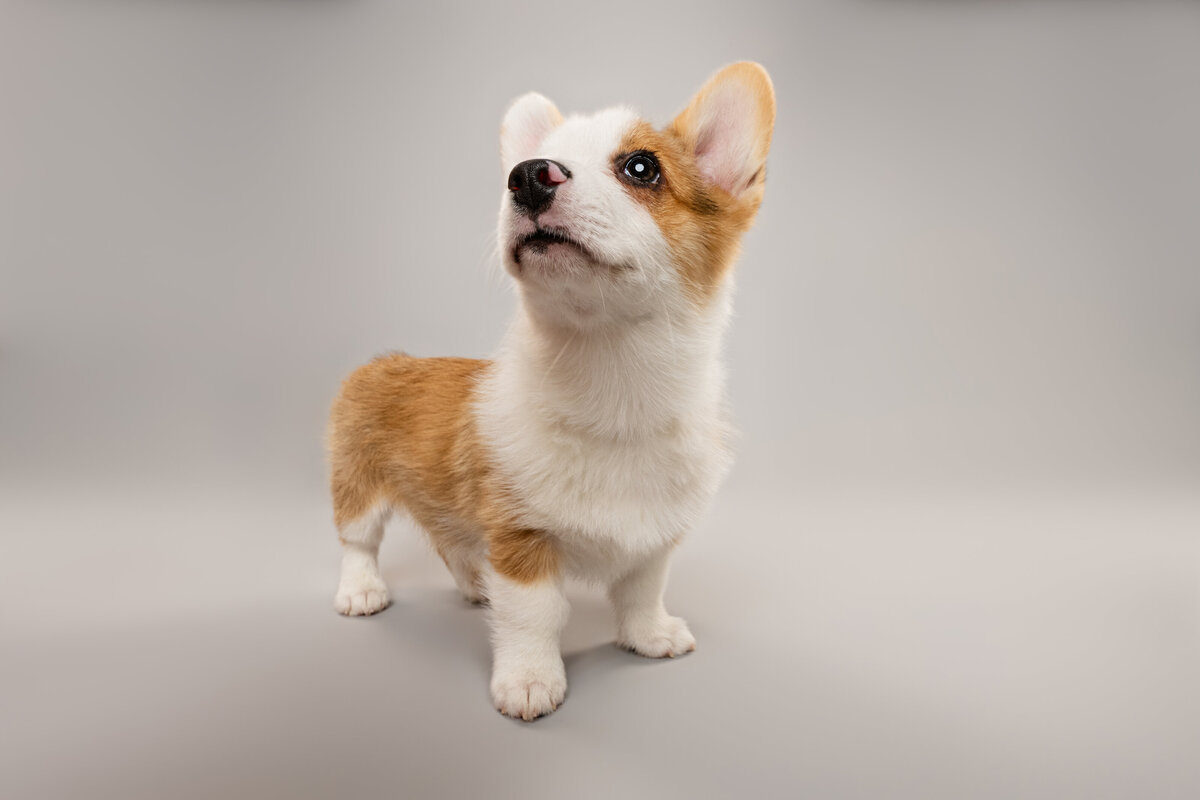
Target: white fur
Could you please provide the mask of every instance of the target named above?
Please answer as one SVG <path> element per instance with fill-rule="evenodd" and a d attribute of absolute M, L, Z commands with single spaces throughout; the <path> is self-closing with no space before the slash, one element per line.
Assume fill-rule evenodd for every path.
<path fill-rule="evenodd" d="M 532 157 L 540 143 L 562 117 L 551 102 L 539 93 L 530 92 L 517 99 L 508 109 L 501 126 L 501 156 L 503 161 L 511 166 L 521 161 Z"/>
<path fill-rule="evenodd" d="M 601 336 L 546 330 L 524 317 L 516 320 L 494 369 L 481 388 L 477 414 L 481 432 L 505 474 L 518 489 L 524 512 L 523 525 L 556 532 L 566 540 L 583 539 L 609 545 L 629 555 L 650 553 L 677 540 L 699 519 L 728 465 L 729 430 L 723 411 L 717 335 L 699 335 L 706 326 L 681 315 L 677 322 L 649 318 Z"/>
<path fill-rule="evenodd" d="M 702 309 L 688 300 L 666 241 L 649 213 L 618 182 L 611 165 L 621 139 L 638 118 L 626 109 L 613 109 L 588 117 L 571 117 L 547 136 L 537 154 L 563 162 L 573 173 L 543 217 L 583 243 L 606 264 L 578 263 L 586 257 L 573 251 L 523 255 L 520 266 L 508 255 L 508 267 L 519 279 L 521 310 L 481 391 L 477 411 L 480 433 L 522 498 L 527 526 L 557 533 L 569 554 L 575 542 L 588 542 L 622 554 L 621 561 L 658 551 L 684 535 L 703 511 L 727 468 L 729 431 L 724 412 L 720 347 L 729 311 L 728 289 Z M 532 224 L 505 202 L 501 214 L 501 243 L 510 243 Z M 568 564 L 588 578 L 587 558 L 568 558 Z"/>
<path fill-rule="evenodd" d="M 562 563 L 568 574 L 609 585 L 622 645 L 647 657 L 671 657 L 691 651 L 696 643 L 684 620 L 668 615 L 662 602 L 670 550 L 704 512 L 729 464 L 729 428 L 724 411 L 720 346 L 729 313 L 729 285 L 702 308 L 689 300 L 667 242 L 654 220 L 613 174 L 621 140 L 638 118 L 619 107 L 590 116 L 569 118 L 521 156 L 549 158 L 565 165 L 573 177 L 557 187 L 554 201 L 535 223 L 561 230 L 586 247 L 586 254 L 564 245 L 514 258 L 513 245 L 536 224 L 503 201 L 499 229 L 507 269 L 519 280 L 520 310 L 480 391 L 475 411 L 480 435 L 521 501 L 521 524 L 555 534 Z M 527 719 L 553 710 L 566 691 L 557 641 L 567 610 L 556 581 L 523 588 L 492 575 L 490 591 L 495 659 L 492 695 L 501 712 Z"/>
<path fill-rule="evenodd" d="M 553 711 L 564 699 L 567 686 L 563 661 L 559 649 L 559 638 L 569 613 L 569 605 L 563 593 L 561 579 L 526 585 L 512 581 L 489 569 L 486 573 L 487 593 L 491 602 L 490 619 L 494 656 L 491 692 L 495 707 L 504 714 L 528 721 Z"/>
<path fill-rule="evenodd" d="M 696 643 L 684 619 L 667 615 L 663 602 L 669 562 L 669 551 L 665 550 L 654 556 L 646 559 L 628 574 L 611 585 L 609 592 L 617 617 L 618 627 L 618 643 L 642 655 L 653 658 L 672 657 L 694 650 Z"/>
<path fill-rule="evenodd" d="M 349 616 L 370 615 L 382 610 L 390 604 L 389 594 L 378 568 L 378 553 L 384 530 L 384 524 L 391 511 L 385 506 L 378 506 L 340 530 L 339 537 L 343 545 L 343 555 L 339 585 L 335 597 L 335 607 L 338 612 Z"/>
<path fill-rule="evenodd" d="M 623 136 L 639 118 L 630 109 L 614 108 L 588 116 L 572 116 L 551 131 L 528 157 L 551 158 L 567 166 L 573 177 L 556 188 L 554 203 L 534 221 L 514 211 L 507 192 L 502 200 L 498 235 L 506 268 L 518 279 L 526 311 L 543 324 L 572 329 L 601 327 L 624 319 L 643 317 L 652 309 L 659 310 L 677 280 L 669 247 L 650 214 L 631 197 L 613 173 L 612 160 Z M 538 226 L 566 231 L 600 260 L 600 264 L 561 246 L 546 254 L 526 253 L 518 266 L 511 250 L 517 238 Z M 506 171 L 516 164 L 505 162 Z"/>

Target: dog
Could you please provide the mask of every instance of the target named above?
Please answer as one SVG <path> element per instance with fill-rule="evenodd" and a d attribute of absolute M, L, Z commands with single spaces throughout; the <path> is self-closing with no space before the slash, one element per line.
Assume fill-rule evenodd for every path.
<path fill-rule="evenodd" d="M 704 513 L 732 461 L 720 350 L 731 308 L 732 275 L 741 240 L 760 207 L 775 113 L 773 84 L 763 66 L 743 61 L 717 71 L 670 124 L 658 130 L 624 106 L 565 118 L 548 99 L 534 92 L 516 99 L 503 118 L 500 138 L 502 166 L 508 175 L 498 225 L 500 256 L 520 298 L 515 319 L 494 360 L 385 355 L 356 370 L 345 380 L 332 408 L 328 439 L 334 519 L 343 551 L 335 608 L 344 615 L 374 615 L 391 602 L 376 561 L 387 518 L 404 509 L 427 532 L 466 600 L 487 604 L 493 649 L 492 700 L 502 714 L 528 721 L 552 712 L 565 700 L 567 684 L 559 641 L 569 610 L 563 586 L 568 575 L 606 586 L 615 611 L 619 645 L 643 657 L 668 658 L 694 651 L 695 640 L 684 619 L 667 614 L 663 600 L 671 552 Z"/>

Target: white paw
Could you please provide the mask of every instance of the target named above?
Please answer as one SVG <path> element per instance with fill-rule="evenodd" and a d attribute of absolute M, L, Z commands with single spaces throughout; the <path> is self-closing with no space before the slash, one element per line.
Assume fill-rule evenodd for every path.
<path fill-rule="evenodd" d="M 560 659 L 556 664 L 543 664 L 530 668 L 511 667 L 495 669 L 491 684 L 491 692 L 495 708 L 505 715 L 527 721 L 531 721 L 554 711 L 564 701 L 567 685 L 563 664 Z"/>
<path fill-rule="evenodd" d="M 335 608 L 341 614 L 350 616 L 371 615 L 383 610 L 391 603 L 386 586 L 380 577 L 363 577 L 354 581 L 343 581 L 335 596 Z"/>
<path fill-rule="evenodd" d="M 653 658 L 675 657 L 695 650 L 696 642 L 685 621 L 680 617 L 664 616 L 639 625 L 632 625 L 621 631 L 617 642 L 623 647 L 646 657 Z"/>

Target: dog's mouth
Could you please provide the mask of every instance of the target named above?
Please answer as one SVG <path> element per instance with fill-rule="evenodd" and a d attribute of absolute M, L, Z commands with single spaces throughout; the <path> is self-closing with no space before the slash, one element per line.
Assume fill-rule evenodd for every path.
<path fill-rule="evenodd" d="M 545 253 L 553 245 L 566 245 L 572 247 L 590 259 L 594 259 L 591 253 L 581 243 L 559 230 L 547 228 L 539 228 L 522 236 L 513 248 L 513 257 L 516 264 L 521 264 L 521 253 L 527 249 L 537 253 Z"/>

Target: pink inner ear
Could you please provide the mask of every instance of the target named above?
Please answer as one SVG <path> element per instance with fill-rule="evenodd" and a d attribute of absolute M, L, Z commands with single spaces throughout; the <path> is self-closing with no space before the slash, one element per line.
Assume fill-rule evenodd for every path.
<path fill-rule="evenodd" d="M 696 145 L 697 165 L 704 179 L 734 195 L 742 191 L 754 172 L 753 149 L 755 132 L 752 114 L 756 113 L 753 103 L 742 92 L 735 89 L 727 89 L 714 93 L 703 110 Z"/>
<path fill-rule="evenodd" d="M 727 191 L 732 193 L 733 180 L 720 162 L 720 152 L 713 153 L 715 145 L 707 143 L 697 149 L 697 164 L 704 179 L 708 182 L 719 186 Z"/>

